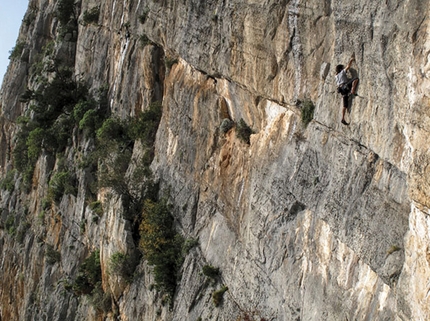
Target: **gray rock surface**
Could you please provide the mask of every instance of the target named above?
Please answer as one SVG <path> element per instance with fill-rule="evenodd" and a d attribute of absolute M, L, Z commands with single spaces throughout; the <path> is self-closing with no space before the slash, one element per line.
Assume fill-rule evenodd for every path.
<path fill-rule="evenodd" d="M 284 1 L 191 0 L 177 1 L 113 0 L 84 2 L 75 8 L 79 28 L 62 35 L 55 12 L 58 3 L 47 0 L 31 0 L 18 40 L 26 43 L 21 57 L 11 61 L 0 92 L 0 170 L 2 182 L 13 176 L 13 188 L 2 184 L 0 195 L 0 270 L 0 320 L 407 320 L 430 320 L 428 281 L 430 275 L 429 236 L 430 179 L 428 141 L 429 124 L 429 1 Z M 151 102 L 162 101 L 163 113 L 157 132 L 151 168 L 154 176 L 168 196 L 178 231 L 186 238 L 197 238 L 200 243 L 185 256 L 172 306 L 154 288 L 154 270 L 141 258 L 131 282 L 111 273 L 109 262 L 116 252 L 134 255 L 138 248 L 135 222 L 128 217 L 128 201 L 106 189 L 99 189 L 95 197 L 103 203 L 103 215 L 99 218 L 89 204 L 91 185 L 95 177 L 83 164 L 94 143 L 76 128 L 62 160 L 45 149 L 37 161 L 29 190 L 22 189 L 23 175 L 14 171 L 13 155 L 19 130 L 17 117 L 30 114 L 30 103 L 20 99 L 26 88 L 37 89 L 44 72 L 37 69 L 48 44 L 53 41 L 53 56 L 72 68 L 75 76 L 95 95 L 102 88 L 107 88 L 108 113 L 123 119 L 133 117 L 148 109 Z M 95 249 L 100 251 L 102 289 L 112 297 L 111 306 L 102 312 L 89 297 L 69 291 L 82 263 Z M 336 93 L 333 68 L 340 63 L 346 64 L 353 53 L 356 59 L 351 71 L 360 78 L 358 96 L 351 100 L 347 115 L 349 126 L 340 125 L 341 97 Z M 60 168 L 65 159 L 74 175 L 77 193 L 66 194 L 48 209 L 44 205 L 52 173 Z M 130 183 L 136 172 L 136 164 L 148 151 L 137 143 L 127 173 Z M 300 115 L 307 99 L 315 105 L 313 120 L 305 127 Z M 237 137 L 240 118 L 253 129 L 249 145 Z M 205 264 L 220 268 L 221 275 L 212 281 L 201 272 Z M 99 18 L 91 23 L 84 22 L 85 12 L 99 5 Z M 227 285 L 221 305 L 214 306 L 212 294 Z M 219 127 L 226 118 L 236 123 L 226 132 Z"/>

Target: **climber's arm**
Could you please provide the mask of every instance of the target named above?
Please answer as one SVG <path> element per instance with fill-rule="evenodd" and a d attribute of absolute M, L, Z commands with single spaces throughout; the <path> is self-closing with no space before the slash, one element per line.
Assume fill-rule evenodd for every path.
<path fill-rule="evenodd" d="M 348 71 L 350 68 L 352 64 L 352 63 L 355 59 L 356 58 L 351 58 L 348 64 L 345 68 L 345 71 Z"/>

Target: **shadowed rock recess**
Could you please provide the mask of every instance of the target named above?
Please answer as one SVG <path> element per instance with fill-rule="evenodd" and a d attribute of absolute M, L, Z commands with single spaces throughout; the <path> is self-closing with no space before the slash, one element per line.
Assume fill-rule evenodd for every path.
<path fill-rule="evenodd" d="M 0 320 L 191 320 L 430 320 L 430 155 L 428 144 L 430 129 L 430 5 L 428 1 L 228 0 L 86 0 L 30 0 L 1 90 L 0 107 Z M 346 63 L 354 55 L 352 70 L 360 79 L 357 97 L 352 98 L 346 115 L 349 126 L 341 125 L 341 96 L 336 92 L 334 67 Z"/>

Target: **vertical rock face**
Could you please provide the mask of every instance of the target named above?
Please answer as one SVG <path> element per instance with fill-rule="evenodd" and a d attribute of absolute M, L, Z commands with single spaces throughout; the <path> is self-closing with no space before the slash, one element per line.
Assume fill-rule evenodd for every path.
<path fill-rule="evenodd" d="M 0 320 L 430 320 L 428 279 L 430 275 L 429 240 L 430 175 L 427 137 L 430 130 L 429 97 L 430 10 L 428 1 L 289 1 L 187 0 L 181 1 L 109 0 L 103 1 L 31 0 L 18 39 L 16 57 L 11 61 L 1 89 L 0 183 L 0 269 Z M 176 229 L 188 243 L 199 243 L 183 254 L 172 296 L 158 290 L 158 271 L 142 241 L 149 204 L 137 197 L 150 177 L 159 188 L 157 198 L 168 203 Z M 347 63 L 353 54 L 356 60 L 351 69 L 360 79 L 357 97 L 351 99 L 347 114 L 348 126 L 340 124 L 341 100 L 334 83 L 334 66 Z M 124 136 L 135 120 L 162 102 L 162 115 L 152 137 L 143 126 L 115 153 L 108 143 Z M 99 119 L 129 121 L 123 130 L 103 136 Z M 315 106 L 313 118 L 306 127 L 300 115 L 310 104 Z M 139 167 L 149 159 L 151 173 L 141 179 Z M 242 122 L 248 124 L 253 134 L 240 140 Z M 127 163 L 110 163 L 113 154 L 128 156 Z M 22 166 L 19 155 L 34 160 L 30 169 Z M 105 148 L 105 158 L 92 159 Z M 36 128 L 45 133 L 38 141 Z M 60 14 L 70 6 L 66 19 Z M 32 132 L 22 140 L 25 128 Z M 131 258 L 118 268 L 122 258 Z M 98 118 L 90 118 L 92 109 Z"/>

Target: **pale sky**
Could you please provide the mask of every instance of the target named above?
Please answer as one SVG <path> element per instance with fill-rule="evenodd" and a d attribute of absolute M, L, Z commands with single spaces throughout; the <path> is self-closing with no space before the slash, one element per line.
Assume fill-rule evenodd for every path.
<path fill-rule="evenodd" d="M 18 36 L 19 30 L 27 8 L 28 4 L 28 0 L 0 0 L 0 86 L 9 63 L 9 52 L 15 45 Z"/>

